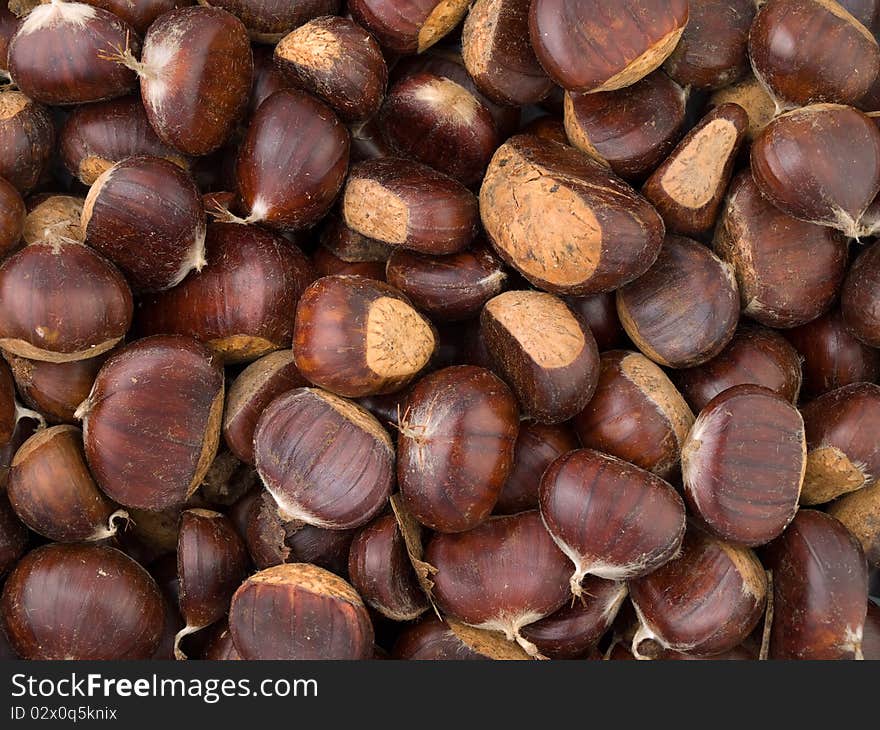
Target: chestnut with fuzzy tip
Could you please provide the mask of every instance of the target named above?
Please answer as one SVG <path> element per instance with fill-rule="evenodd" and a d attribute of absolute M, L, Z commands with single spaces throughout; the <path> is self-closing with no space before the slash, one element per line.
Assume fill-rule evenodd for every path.
<path fill-rule="evenodd" d="M 867 250 L 861 253 L 852 265 L 842 288 L 841 295 L 841 311 L 849 332 L 863 343 L 874 348 L 880 347 L 880 247 L 875 244 Z"/>
<path fill-rule="evenodd" d="M 0 178 L 0 259 L 17 247 L 25 227 L 26 211 L 25 205 L 18 190 L 7 180 Z"/>
<path fill-rule="evenodd" d="M 372 33 L 382 46 L 398 54 L 422 53 L 453 30 L 467 13 L 469 6 L 468 0 L 413 0 L 403 5 L 393 0 L 349 0 L 348 9 L 354 19 Z"/>
<path fill-rule="evenodd" d="M 12 184 L 23 195 L 32 190 L 48 171 L 53 155 L 55 143 L 55 127 L 47 109 L 18 91 L 0 91 L 0 176 Z"/>
<path fill-rule="evenodd" d="M 347 582 L 327 571 L 312 565 L 297 563 L 272 567 L 249 577 L 234 594 L 230 607 L 229 625 L 235 647 L 243 660 L 367 659 L 373 655 L 374 632 L 368 613 L 361 599 Z"/>
<path fill-rule="evenodd" d="M 573 423 L 581 444 L 585 447 L 618 457 L 665 478 L 671 476 L 677 469 L 682 445 L 695 418 L 680 393 L 660 368 L 640 353 L 625 351 L 611 351 L 602 354 L 598 383 L 595 393 L 581 412 L 575 416 Z"/>

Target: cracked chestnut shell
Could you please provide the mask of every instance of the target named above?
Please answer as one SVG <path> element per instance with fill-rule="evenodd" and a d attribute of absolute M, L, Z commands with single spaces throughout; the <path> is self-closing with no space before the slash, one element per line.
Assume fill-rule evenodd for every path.
<path fill-rule="evenodd" d="M 230 608 L 229 625 L 236 651 L 246 660 L 368 659 L 373 655 L 374 633 L 368 613 L 361 599 L 347 582 L 327 571 L 312 565 L 297 563 L 272 567 L 249 577 L 234 594 Z"/>
<path fill-rule="evenodd" d="M 573 424 L 582 446 L 618 457 L 665 478 L 677 471 L 682 445 L 694 420 L 693 414 L 682 396 L 662 370 L 642 354 L 628 351 L 611 351 L 602 354 L 596 391 L 583 410 L 574 417 Z"/>
<path fill-rule="evenodd" d="M 414 308 L 400 292 L 384 283 L 358 276 L 329 276 L 317 280 L 306 289 L 297 306 L 293 337 L 293 350 L 297 367 L 305 378 L 316 385 L 346 397 L 354 397 L 393 392 L 404 387 L 427 365 L 436 347 L 436 334 L 430 322 Z"/>
<path fill-rule="evenodd" d="M 473 528 L 485 520 L 492 511 L 513 464 L 515 442 L 519 425 L 519 416 L 516 401 L 508 388 L 497 376 L 482 368 L 465 365 L 442 369 L 423 378 L 411 391 L 400 423 L 397 447 L 397 479 L 406 508 L 419 522 L 433 530 L 443 532 L 459 532 Z"/>
<path fill-rule="evenodd" d="M 15 249 L 21 239 L 25 226 L 26 210 L 24 202 L 18 190 L 7 180 L 0 178 L 0 257 L 4 257 L 9 252 Z"/>
<path fill-rule="evenodd" d="M 393 0 L 349 0 L 348 9 L 354 19 L 372 33 L 383 47 L 401 55 L 421 53 L 433 45 L 456 27 L 468 11 L 469 0 L 413 0 L 403 5 Z"/>
<path fill-rule="evenodd" d="M 47 109 L 18 91 L 7 90 L 0 92 L 0 175 L 14 186 L 23 195 L 31 191 L 49 170 L 55 147 L 55 127 Z"/>
<path fill-rule="evenodd" d="M 807 462 L 806 440 L 802 416 L 790 402 L 761 386 L 746 384 L 727 389 L 710 401 L 697 418 L 682 448 L 682 475 L 686 500 L 691 510 L 711 532 L 725 540 L 742 545 L 755 546 L 765 544 L 782 533 L 796 513 Z"/>
<path fill-rule="evenodd" d="M 677 45 L 688 21 L 688 0 L 535 0 L 530 7 L 529 25 L 531 42 L 540 63 L 557 84 L 570 91 L 596 92 L 616 90 L 633 84 L 660 66 Z"/>
<path fill-rule="evenodd" d="M 841 310 L 849 332 L 861 342 L 874 348 L 880 347 L 880 247 L 875 243 L 867 250 L 862 252 L 851 266 L 841 292 Z"/>
<path fill-rule="evenodd" d="M 140 565 L 120 551 L 106 546 L 75 544 L 50 544 L 37 548 L 23 558 L 6 581 L 0 602 L 7 635 L 17 654 L 23 658 L 38 660 L 85 660 L 148 659 L 159 645 L 164 623 L 164 599 L 154 580 Z"/>
<path fill-rule="evenodd" d="M 647 200 L 596 162 L 574 148 L 528 135 L 517 135 L 498 147 L 488 168 L 480 190 L 480 213 L 487 236 L 501 257 L 536 287 L 555 293 L 582 295 L 612 290 L 642 275 L 655 261 L 662 244 L 664 226 L 661 218 Z"/>
<path fill-rule="evenodd" d="M 205 347 L 190 338 L 178 336 L 156 336 L 142 339 L 119 350 L 101 368 L 88 398 L 76 412 L 83 422 L 85 451 L 91 471 L 102 490 L 119 504 L 147 510 L 160 510 L 181 505 L 198 488 L 217 452 L 223 407 L 224 385 L 223 371 Z"/>
<path fill-rule="evenodd" d="M 864 556 L 858 542 L 838 520 L 826 514 L 813 510 L 800 510 L 787 531 L 764 551 L 763 558 L 773 577 L 774 606 L 769 655 L 770 659 L 801 659 L 808 660 L 861 658 L 861 647 L 867 600 L 867 571 Z"/>

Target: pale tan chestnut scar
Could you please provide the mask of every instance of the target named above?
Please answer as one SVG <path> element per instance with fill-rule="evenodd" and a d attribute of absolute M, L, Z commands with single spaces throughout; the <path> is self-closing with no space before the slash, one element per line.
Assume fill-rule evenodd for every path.
<path fill-rule="evenodd" d="M 80 220 L 83 207 L 83 199 L 70 196 L 57 195 L 51 197 L 39 204 L 27 215 L 22 236 L 26 243 L 44 242 L 54 244 L 69 240 L 80 242 L 84 241 L 84 235 Z"/>
<path fill-rule="evenodd" d="M 478 629 L 448 618 L 449 631 L 454 635 L 464 644 L 479 654 L 497 660 L 530 660 L 531 658 L 518 644 L 508 641 L 504 635 L 500 633 Z"/>
<path fill-rule="evenodd" d="M 465 66 L 473 76 L 480 76 L 492 71 L 491 63 L 493 51 L 497 43 L 496 36 L 501 15 L 502 0 L 485 0 L 481 3 L 475 3 L 468 14 L 463 30 L 462 56 Z"/>
<path fill-rule="evenodd" d="M 822 446 L 809 451 L 807 458 L 806 472 L 800 500 L 802 504 L 809 505 L 826 503 L 838 496 L 860 489 L 868 482 L 870 476 L 865 473 L 864 466 L 853 462 L 840 450 L 832 446 Z"/>
<path fill-rule="evenodd" d="M 767 578 L 764 569 L 753 552 L 727 543 L 719 540 L 718 544 L 733 564 L 742 579 L 742 592 L 755 598 L 758 602 L 762 602 L 766 594 L 767 588 Z"/>
<path fill-rule="evenodd" d="M 210 407 L 202 446 L 195 472 L 187 491 L 187 497 L 191 496 L 200 485 L 214 460 L 218 449 L 222 425 L 225 388 L 221 386 Z"/>
<path fill-rule="evenodd" d="M 417 41 L 417 49 L 419 54 L 434 44 L 444 36 L 458 24 L 464 16 L 470 6 L 471 0 L 441 0 L 434 8 L 427 18 L 419 31 Z"/>
<path fill-rule="evenodd" d="M 641 354 L 633 353 L 623 358 L 620 365 L 623 375 L 641 391 L 649 396 L 651 401 L 660 413 L 669 423 L 680 446 L 684 442 L 694 422 L 694 416 L 683 397 L 659 367 Z"/>
<path fill-rule="evenodd" d="M 360 606 L 364 605 L 358 594 L 347 582 L 333 574 L 314 565 L 301 563 L 291 563 L 274 566 L 259 572 L 249 578 L 246 583 L 256 585 L 271 585 L 296 587 L 314 594 L 339 599 Z"/>
<path fill-rule="evenodd" d="M 451 119 L 459 119 L 468 124 L 472 122 L 479 112 L 480 104 L 474 95 L 458 84 L 444 77 L 439 77 L 419 86 L 412 94 L 418 100 L 433 107 L 441 115 Z"/>
<path fill-rule="evenodd" d="M 504 145 L 496 154 L 488 169 L 480 191 L 480 209 L 484 227 L 495 243 L 510 256 L 516 266 L 527 276 L 535 277 L 559 286 L 570 286 L 578 284 L 589 278 L 599 266 L 602 246 L 602 228 L 594 212 L 569 186 L 564 176 L 556 175 L 544 166 L 530 162 L 516 149 Z"/>
<path fill-rule="evenodd" d="M 610 78 L 597 88 L 591 89 L 588 93 L 617 90 L 631 85 L 649 74 L 660 66 L 676 47 L 686 27 L 682 26 L 675 29 L 659 40 L 642 54 L 627 64 L 625 68 Z"/>
<path fill-rule="evenodd" d="M 294 65 L 318 71 L 327 72 L 333 70 L 337 63 L 344 55 L 341 43 L 333 32 L 314 23 L 307 23 L 284 37 L 276 48 L 276 55 Z"/>
<path fill-rule="evenodd" d="M 691 209 L 699 209 L 710 203 L 718 191 L 724 168 L 735 146 L 738 134 L 736 126 L 728 120 L 719 118 L 712 121 L 694 135 L 690 141 L 672 160 L 660 180 L 661 187 L 670 198 L 683 207 Z"/>
<path fill-rule="evenodd" d="M 14 117 L 27 107 L 30 102 L 25 95 L 15 91 L 8 91 L 0 95 L 0 120 L 7 120 Z"/>
<path fill-rule="evenodd" d="M 776 114 L 776 107 L 775 103 L 767 91 L 755 77 L 751 76 L 742 81 L 715 92 L 712 96 L 710 102 L 714 107 L 726 103 L 737 103 L 745 110 L 749 118 L 749 128 L 747 134 L 748 140 L 754 140 Z"/>
<path fill-rule="evenodd" d="M 409 207 L 401 198 L 377 181 L 365 178 L 355 178 L 349 182 L 344 193 L 343 214 L 347 225 L 362 235 L 391 244 L 401 245 L 407 241 L 409 222 Z"/>
<path fill-rule="evenodd" d="M 574 362 L 583 351 L 586 341 L 580 325 L 565 304 L 558 298 L 550 294 L 526 291 L 512 291 L 497 296 L 486 305 L 486 310 L 521 346 L 537 365 L 546 369 L 564 368 Z"/>
<path fill-rule="evenodd" d="M 81 227 L 84 235 L 87 235 L 87 231 L 93 212 L 94 207 L 100 194 L 105 186 L 113 175 L 119 162 L 117 164 L 104 171 L 95 181 L 90 188 L 83 205 L 81 216 Z"/>
<path fill-rule="evenodd" d="M 435 346 L 434 335 L 428 323 L 406 302 L 390 297 L 380 297 L 370 304 L 366 322 L 366 362 L 369 369 L 383 378 L 391 379 L 411 376 L 423 368 L 430 358 Z"/>
<path fill-rule="evenodd" d="M 345 419 L 361 430 L 372 435 L 381 441 L 389 450 L 393 450 L 393 444 L 387 432 L 373 415 L 353 402 L 323 390 L 309 388 L 304 391 L 306 397 L 316 396 L 322 400 Z"/>

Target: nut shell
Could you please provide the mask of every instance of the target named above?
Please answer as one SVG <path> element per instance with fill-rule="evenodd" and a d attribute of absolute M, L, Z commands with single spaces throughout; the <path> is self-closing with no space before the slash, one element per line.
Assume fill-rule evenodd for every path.
<path fill-rule="evenodd" d="M 48 110 L 18 91 L 0 91 L 0 175 L 14 186 L 23 195 L 32 190 L 48 171 L 54 151 L 55 141 L 55 128 Z"/>
<path fill-rule="evenodd" d="M 843 286 L 841 293 L 841 310 L 847 326 L 851 334 L 864 344 L 874 348 L 880 347 L 880 248 L 875 243 L 868 250 L 861 253 L 852 265 Z"/>

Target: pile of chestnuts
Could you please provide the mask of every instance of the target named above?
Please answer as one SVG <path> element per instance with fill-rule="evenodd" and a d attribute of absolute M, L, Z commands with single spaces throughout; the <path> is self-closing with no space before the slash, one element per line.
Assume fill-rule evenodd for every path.
<path fill-rule="evenodd" d="M 880 240 L 880 0 L 210 0 L 2 0 L 0 18 L 0 657 L 31 659 L 880 659 Z"/>

